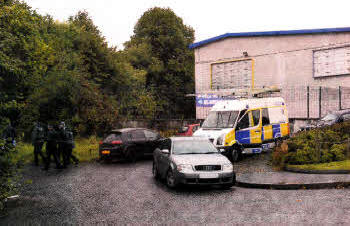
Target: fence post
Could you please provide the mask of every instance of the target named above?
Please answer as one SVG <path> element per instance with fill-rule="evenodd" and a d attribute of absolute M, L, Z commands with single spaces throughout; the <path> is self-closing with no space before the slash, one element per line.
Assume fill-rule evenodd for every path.
<path fill-rule="evenodd" d="M 320 85 L 319 90 L 319 118 L 321 118 L 321 104 L 322 92 L 322 88 Z"/>
<path fill-rule="evenodd" d="M 341 87 L 340 85 L 338 90 L 339 92 L 339 110 L 342 110 L 342 106 L 340 105 L 342 105 L 341 94 L 342 94 L 341 91 Z"/>
<path fill-rule="evenodd" d="M 308 120 L 310 116 L 309 111 L 309 101 L 310 103 L 309 96 L 310 96 L 309 89 L 311 87 L 307 86 L 307 118 Z"/>
<path fill-rule="evenodd" d="M 347 149 L 346 156 L 348 160 L 350 156 L 350 140 L 348 137 L 347 142 Z"/>

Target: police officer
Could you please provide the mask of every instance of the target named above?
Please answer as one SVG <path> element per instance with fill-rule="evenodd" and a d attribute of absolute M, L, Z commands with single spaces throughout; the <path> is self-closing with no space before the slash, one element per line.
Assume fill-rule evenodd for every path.
<path fill-rule="evenodd" d="M 63 122 L 61 122 L 58 127 L 57 139 L 58 147 L 58 151 L 57 156 L 58 154 L 58 159 L 61 159 L 62 157 L 63 163 L 63 168 L 65 168 L 64 162 L 65 158 L 66 149 L 65 140 L 65 123 Z"/>
<path fill-rule="evenodd" d="M 45 166 L 44 170 L 48 170 L 50 165 L 51 160 L 51 156 L 53 156 L 56 164 L 56 169 L 61 169 L 62 167 L 59 160 L 57 143 L 58 135 L 57 131 L 56 131 L 52 125 L 48 125 L 48 127 L 46 139 L 46 151 L 47 157 Z"/>
<path fill-rule="evenodd" d="M 39 161 L 38 156 L 40 155 L 42 159 L 43 162 L 45 162 L 45 157 L 43 153 L 42 154 L 42 149 L 45 139 L 45 130 L 43 126 L 40 122 L 36 122 L 38 123 L 35 123 L 32 133 L 32 143 L 34 147 L 34 155 L 35 165 L 37 166 L 39 165 Z"/>
<path fill-rule="evenodd" d="M 3 132 L 3 136 L 2 136 L 4 140 L 5 140 L 7 144 L 13 144 L 11 145 L 16 146 L 16 139 L 15 141 L 16 136 L 16 132 L 14 128 L 12 126 L 10 122 L 7 127 Z"/>
<path fill-rule="evenodd" d="M 73 133 L 66 127 L 65 122 L 61 122 L 59 126 L 59 133 L 60 137 L 59 148 L 61 155 L 62 153 L 63 161 L 63 168 L 66 168 L 69 164 L 71 159 L 76 163 L 74 164 L 78 164 L 79 161 L 78 160 L 74 155 L 73 157 L 72 151 L 74 147 L 74 144 Z"/>
<path fill-rule="evenodd" d="M 67 161 L 66 159 L 67 164 L 70 164 L 70 160 L 72 160 L 76 166 L 79 162 L 78 158 L 74 156 L 72 152 L 75 146 L 74 140 L 73 133 L 72 131 L 66 130 L 67 144 L 66 142 L 67 154 Z"/>

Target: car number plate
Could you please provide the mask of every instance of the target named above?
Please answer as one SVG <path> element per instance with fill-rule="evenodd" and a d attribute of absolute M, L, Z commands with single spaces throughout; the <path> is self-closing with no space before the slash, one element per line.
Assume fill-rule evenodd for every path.
<path fill-rule="evenodd" d="M 215 173 L 201 173 L 203 174 L 199 174 L 199 178 L 203 178 L 207 179 L 214 178 L 218 178 L 219 176 L 219 174 Z"/>

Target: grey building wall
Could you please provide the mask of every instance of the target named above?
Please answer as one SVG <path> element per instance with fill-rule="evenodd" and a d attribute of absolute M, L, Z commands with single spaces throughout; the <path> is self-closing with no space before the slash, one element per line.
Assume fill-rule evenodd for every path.
<path fill-rule="evenodd" d="M 347 59 L 346 53 L 350 54 L 350 48 L 346 47 L 350 45 L 350 32 L 342 33 L 330 33 L 316 34 L 257 37 L 242 37 L 228 38 L 214 42 L 195 48 L 195 89 L 197 94 L 204 94 L 212 92 L 211 85 L 211 65 L 216 62 L 234 60 L 244 58 L 243 52 L 247 52 L 249 58 L 253 59 L 255 63 L 254 68 L 254 82 L 256 87 L 270 86 L 275 85 L 282 88 L 282 95 L 286 100 L 288 105 L 289 116 L 295 118 L 302 118 L 306 117 L 306 92 L 307 86 L 310 86 L 309 91 L 310 105 L 312 109 L 309 109 L 309 116 L 314 118 L 318 117 L 320 113 L 318 108 L 319 86 L 328 87 L 324 89 L 321 95 L 324 99 L 324 107 L 321 113 L 323 115 L 330 111 L 339 107 L 336 95 L 340 94 L 337 90 L 338 86 L 350 87 L 350 74 L 330 76 L 328 77 L 314 78 L 314 51 L 331 49 L 339 47 L 345 48 L 344 52 L 345 56 L 342 58 L 329 56 L 333 59 L 340 62 L 333 65 L 346 64 L 350 62 L 350 57 Z M 197 118 L 201 119 L 205 118 L 210 107 L 197 107 Z M 342 94 L 344 99 L 350 98 L 350 91 L 344 89 Z M 324 56 L 324 60 L 320 58 L 319 62 L 326 61 L 330 59 Z M 326 103 L 328 98 L 334 98 L 335 100 L 328 103 Z M 350 66 L 347 71 L 350 73 Z M 343 101 L 345 107 L 347 103 Z"/>

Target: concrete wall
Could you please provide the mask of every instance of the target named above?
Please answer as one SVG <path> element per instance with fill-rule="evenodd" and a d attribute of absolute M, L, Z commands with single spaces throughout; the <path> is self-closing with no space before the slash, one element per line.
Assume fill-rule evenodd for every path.
<path fill-rule="evenodd" d="M 121 128 L 146 128 L 153 129 L 161 131 L 172 130 L 176 130 L 186 125 L 197 123 L 199 123 L 198 121 L 193 119 L 194 120 L 169 119 L 171 120 L 130 120 L 122 122 L 121 123 Z"/>
<path fill-rule="evenodd" d="M 219 61 L 237 59 L 243 58 L 243 52 L 247 52 L 249 56 L 255 60 L 255 86 L 258 87 L 275 85 L 283 87 L 318 86 L 336 87 L 341 86 L 345 86 L 350 87 L 350 76 L 347 75 L 322 78 L 313 78 L 313 50 L 323 49 L 333 47 L 348 45 L 350 44 L 350 33 L 330 33 L 328 34 L 296 35 L 261 37 L 250 37 L 228 38 L 199 47 L 195 49 L 195 83 L 196 93 L 205 93 L 210 91 L 210 65 L 215 62 Z M 203 118 L 203 112 L 207 112 L 208 109 L 201 108 L 197 108 L 197 118 Z M 293 108 L 288 110 L 293 116 Z"/>

